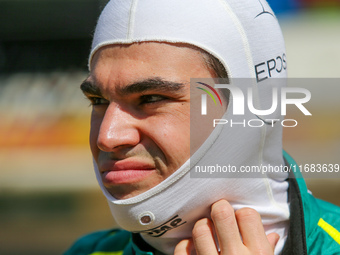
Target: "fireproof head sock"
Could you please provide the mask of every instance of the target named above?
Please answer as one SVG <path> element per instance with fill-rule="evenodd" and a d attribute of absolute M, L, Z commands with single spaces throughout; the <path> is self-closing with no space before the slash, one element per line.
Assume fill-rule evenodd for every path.
<path fill-rule="evenodd" d="M 118 200 L 111 196 L 104 187 L 96 163 L 94 162 L 95 171 L 99 184 L 108 200 L 114 218 L 121 227 L 132 232 L 140 233 L 144 240 L 165 254 L 172 254 L 175 246 L 181 239 L 191 237 L 191 231 L 195 222 L 204 217 L 209 217 L 210 207 L 213 203 L 221 199 L 227 199 L 234 208 L 251 207 L 260 213 L 266 233 L 277 232 L 281 237 L 275 249 L 275 254 L 279 254 L 285 242 L 289 220 L 289 210 L 287 200 L 287 174 L 281 172 L 266 178 L 190 178 L 190 169 L 200 166 L 216 164 L 216 157 L 219 165 L 231 165 L 239 168 L 243 166 L 284 166 L 282 155 L 282 126 L 278 125 L 271 127 L 266 125 L 256 128 L 235 128 L 225 125 L 216 127 L 210 136 L 195 154 L 174 173 L 160 184 L 141 194 L 125 200 Z M 216 57 L 224 66 L 230 80 L 241 78 L 253 78 L 254 84 L 252 85 L 255 109 L 269 109 L 272 101 L 272 89 L 268 82 L 274 78 L 285 78 L 287 65 L 283 38 L 276 18 L 269 6 L 264 0 L 137 0 L 113 0 L 108 3 L 100 16 L 95 32 L 89 62 L 89 69 L 94 55 L 98 49 L 106 45 L 127 44 L 152 41 L 157 42 L 184 43 L 198 47 Z M 234 118 L 231 105 L 233 101 L 231 97 L 224 119 Z M 283 119 L 276 110 L 269 118 L 279 120 Z M 234 82 L 244 93 L 247 89 L 243 82 Z M 250 119 L 255 116 L 247 111 L 242 119 Z M 147 217 L 147 222 L 143 221 Z"/>

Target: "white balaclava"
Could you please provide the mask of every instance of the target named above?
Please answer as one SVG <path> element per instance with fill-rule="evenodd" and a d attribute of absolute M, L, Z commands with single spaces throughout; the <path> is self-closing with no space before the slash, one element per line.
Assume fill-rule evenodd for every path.
<path fill-rule="evenodd" d="M 252 207 L 260 213 L 266 233 L 276 232 L 281 236 L 274 253 L 279 254 L 285 242 L 289 225 L 289 208 L 287 200 L 287 173 L 272 174 L 265 178 L 190 178 L 190 169 L 200 166 L 217 164 L 212 159 L 219 158 L 219 164 L 238 166 L 259 166 L 263 165 L 280 166 L 284 165 L 282 154 L 282 127 L 279 121 L 274 126 L 266 125 L 256 128 L 232 128 L 228 125 L 218 126 L 193 156 L 168 178 L 148 191 L 128 199 L 118 200 L 111 196 L 104 187 L 96 163 L 94 165 L 98 181 L 107 199 L 115 221 L 124 229 L 141 235 L 146 242 L 165 254 L 172 254 L 175 246 L 180 240 L 191 237 L 191 232 L 195 222 L 204 217 L 209 217 L 211 204 L 221 199 L 229 201 L 235 210 L 244 207 Z M 213 55 L 224 65 L 230 80 L 237 78 L 252 78 L 254 103 L 258 109 L 269 109 L 272 101 L 272 88 L 269 81 L 286 77 L 286 57 L 283 37 L 277 20 L 266 0 L 113 0 L 107 4 L 100 17 L 95 31 L 89 64 L 98 49 L 106 45 L 153 41 L 190 44 L 200 48 Z M 223 118 L 228 119 L 235 117 L 231 112 L 232 97 L 228 109 Z M 270 118 L 280 119 L 279 113 L 275 112 Z"/>

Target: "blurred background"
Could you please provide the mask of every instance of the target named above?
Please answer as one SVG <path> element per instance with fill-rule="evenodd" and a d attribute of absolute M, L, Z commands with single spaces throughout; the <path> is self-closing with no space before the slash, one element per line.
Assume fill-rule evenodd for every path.
<path fill-rule="evenodd" d="M 91 36 L 98 16 L 107 1 L 103 0 L 0 0 L 0 254 L 9 255 L 20 254 L 35 255 L 50 254 L 62 254 L 79 236 L 95 230 L 107 228 L 114 226 L 107 204 L 98 187 L 93 173 L 91 156 L 88 146 L 90 107 L 79 89 L 80 83 L 86 78 L 87 72 L 86 64 L 91 42 Z M 285 36 L 290 77 L 305 78 L 340 78 L 340 0 L 270 0 L 269 3 L 277 14 Z M 311 163 L 339 163 L 340 147 L 340 107 L 330 103 L 328 96 L 324 93 L 325 87 L 319 86 L 311 96 L 319 96 L 312 108 L 322 110 L 318 118 L 303 119 L 297 128 L 284 131 L 284 147 L 300 164 Z M 340 179 L 307 179 L 308 185 L 314 195 L 340 205 Z M 329 95 L 339 94 L 331 91 Z"/>

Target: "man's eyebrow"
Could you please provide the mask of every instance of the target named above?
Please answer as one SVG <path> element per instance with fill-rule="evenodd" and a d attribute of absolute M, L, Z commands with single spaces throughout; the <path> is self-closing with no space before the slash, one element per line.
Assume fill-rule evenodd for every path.
<path fill-rule="evenodd" d="M 169 81 L 163 79 L 159 77 L 154 77 L 156 78 L 151 78 L 135 82 L 126 86 L 121 88 L 117 88 L 117 93 L 118 93 L 123 96 L 136 93 L 141 93 L 149 91 L 164 92 L 170 92 L 183 90 L 185 88 L 185 84 L 184 83 Z"/>
<path fill-rule="evenodd" d="M 125 96 L 137 93 L 141 93 L 149 91 L 162 92 L 170 92 L 183 90 L 185 87 L 184 83 L 169 81 L 163 79 L 159 77 L 154 77 L 156 78 L 151 78 L 135 82 L 126 86 L 122 87 L 116 87 L 115 92 L 121 96 Z M 92 95 L 94 96 L 103 97 L 99 87 L 94 84 L 93 82 L 86 79 L 87 80 L 83 81 L 80 87 L 84 94 Z"/>
<path fill-rule="evenodd" d="M 102 97 L 102 94 L 99 87 L 97 86 L 92 82 L 88 80 L 84 80 L 80 86 L 81 91 L 82 90 L 84 94 L 94 95 L 95 96 Z"/>

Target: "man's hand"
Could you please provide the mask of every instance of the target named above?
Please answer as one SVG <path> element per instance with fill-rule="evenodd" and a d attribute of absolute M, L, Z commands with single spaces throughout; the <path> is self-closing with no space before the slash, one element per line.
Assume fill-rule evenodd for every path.
<path fill-rule="evenodd" d="M 279 235 L 275 233 L 272 233 L 266 236 L 259 213 L 250 208 L 244 208 L 240 209 L 235 212 L 231 205 L 225 200 L 220 200 L 212 205 L 211 214 L 212 221 L 206 218 L 197 221 L 192 232 L 192 239 L 182 240 L 176 247 L 174 254 L 177 255 L 188 255 L 195 254 L 195 250 L 197 255 L 252 255 L 273 255 L 275 246 L 279 239 Z M 214 233 L 216 233 L 218 240 L 220 251 L 217 249 L 214 238 Z"/>

